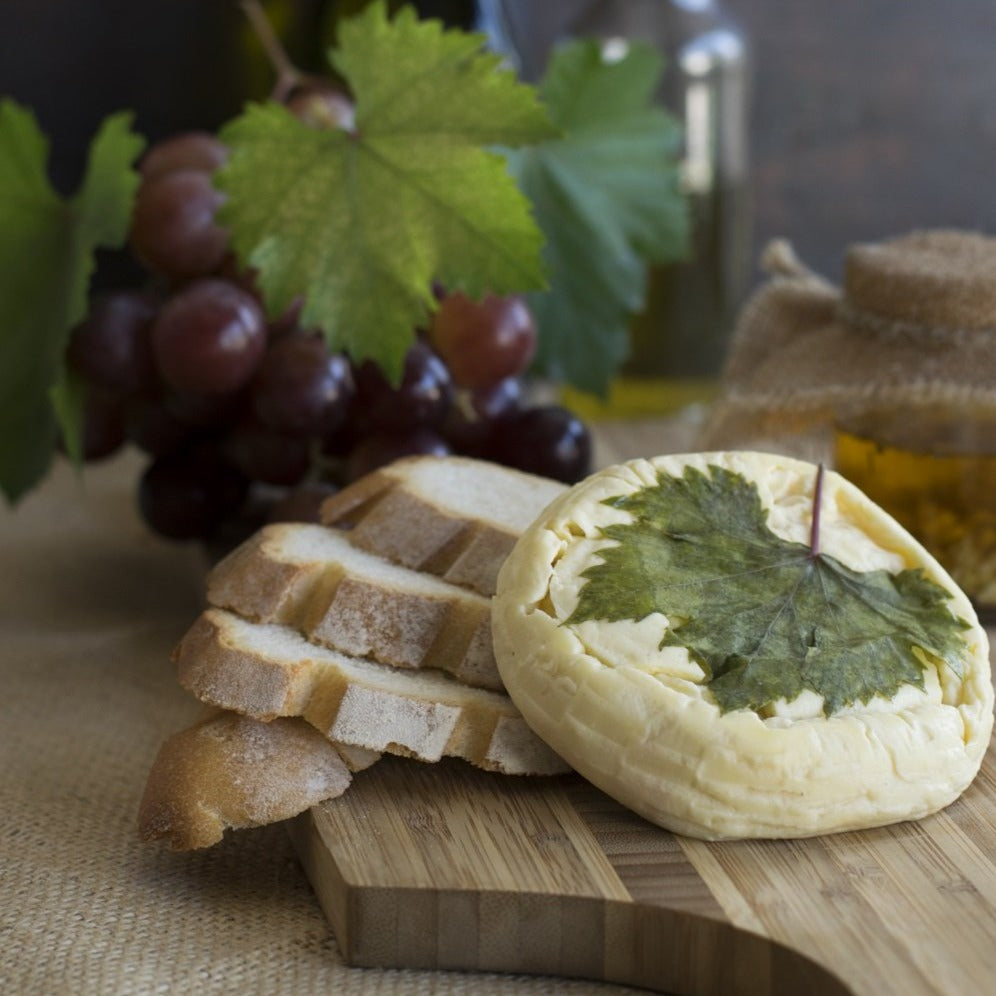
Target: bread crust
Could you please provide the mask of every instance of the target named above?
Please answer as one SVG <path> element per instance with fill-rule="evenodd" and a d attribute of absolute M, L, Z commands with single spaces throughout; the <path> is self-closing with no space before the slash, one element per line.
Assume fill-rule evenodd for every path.
<path fill-rule="evenodd" d="M 351 782 L 350 770 L 335 746 L 300 719 L 277 719 L 270 724 L 229 712 L 214 711 L 193 725 L 169 737 L 161 747 L 151 767 L 139 808 L 138 829 L 141 840 L 165 839 L 171 848 L 181 850 L 204 848 L 219 842 L 227 829 L 264 825 L 294 816 L 312 806 L 342 794 Z"/>
<path fill-rule="evenodd" d="M 524 527 L 566 487 L 558 482 L 472 458 L 420 456 L 401 459 L 360 479 L 322 503 L 321 522 L 350 530 L 350 540 L 356 546 L 407 567 L 435 575 L 489 597 L 494 594 L 498 571 Z M 473 490 L 465 486 L 469 479 L 475 482 Z"/>
<path fill-rule="evenodd" d="M 437 670 L 411 672 L 351 657 L 311 644 L 288 627 L 251 622 L 219 608 L 205 610 L 174 652 L 180 683 L 203 702 L 267 721 L 279 716 L 301 716 L 332 740 L 347 745 L 434 761 L 443 756 L 458 756 L 481 768 L 513 774 L 555 774 L 569 770 L 565 763 L 530 730 L 506 694 L 469 687 Z"/>

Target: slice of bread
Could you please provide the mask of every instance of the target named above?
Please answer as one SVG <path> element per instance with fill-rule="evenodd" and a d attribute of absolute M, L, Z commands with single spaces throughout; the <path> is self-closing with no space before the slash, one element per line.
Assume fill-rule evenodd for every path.
<path fill-rule="evenodd" d="M 310 644 L 295 630 L 277 624 L 255 623 L 220 608 L 206 610 L 173 651 L 181 684 L 204 702 L 265 720 L 280 716 L 302 716 L 334 742 L 436 762 L 442 756 L 458 756 L 480 767 L 512 774 L 552 774 L 568 770 L 561 759 L 534 735 L 505 694 L 467 686 L 440 671 L 405 671 Z"/>
<path fill-rule="evenodd" d="M 264 825 L 291 817 L 320 802 L 341 795 L 351 782 L 350 770 L 334 744 L 300 719 L 277 719 L 269 723 L 228 712 L 213 711 L 206 718 L 166 739 L 151 767 L 139 809 L 139 835 L 144 841 L 165 838 L 173 849 L 184 850 L 207 847 L 221 840 L 226 829 Z"/>
<path fill-rule="evenodd" d="M 355 657 L 368 657 L 385 664 L 407 668 L 433 667 L 449 672 L 466 684 L 503 691 L 492 648 L 489 600 L 481 595 L 390 562 L 351 545 L 348 534 L 320 525 L 283 522 L 265 527 L 221 561 L 209 575 L 207 594 L 209 603 L 257 622 L 286 624 L 310 640 Z"/>
<path fill-rule="evenodd" d="M 558 482 L 472 458 L 419 456 L 401 459 L 362 478 L 324 501 L 321 513 L 323 523 L 349 529 L 352 544 L 404 566 L 436 575 L 487 596 L 494 595 L 497 572 L 520 534 L 566 486 Z"/>

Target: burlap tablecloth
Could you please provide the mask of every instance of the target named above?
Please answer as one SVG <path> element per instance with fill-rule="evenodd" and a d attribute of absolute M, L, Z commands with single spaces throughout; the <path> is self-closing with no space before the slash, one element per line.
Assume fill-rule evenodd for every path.
<path fill-rule="evenodd" d="M 200 610 L 206 561 L 198 549 L 156 540 L 138 520 L 133 498 L 140 462 L 128 454 L 104 465 L 90 466 L 80 480 L 64 462 L 14 510 L 0 506 L 0 992 L 14 994 L 120 994 L 164 992 L 337 994 L 623 992 L 586 982 L 491 975 L 350 969 L 343 964 L 335 940 L 299 866 L 283 826 L 229 834 L 222 844 L 202 852 L 178 854 L 137 841 L 135 821 L 146 772 L 162 739 L 190 722 L 201 707 L 179 687 L 167 655 Z M 598 462 L 672 449 L 674 437 L 652 426 L 617 431 L 613 441 L 600 440 Z"/>

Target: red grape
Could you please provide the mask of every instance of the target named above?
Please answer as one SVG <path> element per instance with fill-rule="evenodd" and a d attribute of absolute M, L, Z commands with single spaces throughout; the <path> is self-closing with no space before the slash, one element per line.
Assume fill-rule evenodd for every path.
<path fill-rule="evenodd" d="M 128 399 L 125 406 L 125 427 L 127 438 L 148 454 L 158 456 L 177 448 L 190 436 L 192 429 L 190 424 L 182 420 L 168 408 L 165 398 L 159 392 L 145 392 Z"/>
<path fill-rule="evenodd" d="M 509 416 L 519 410 L 522 399 L 522 383 L 517 379 L 509 376 L 489 388 L 467 391 L 471 408 L 480 418 L 495 421 Z"/>
<path fill-rule="evenodd" d="M 444 297 L 434 315 L 429 333 L 430 342 L 448 366 L 454 381 L 459 385 L 471 388 L 487 388 L 505 378 L 517 375 L 527 367 L 535 354 L 537 334 L 532 314 L 521 297 L 486 295 L 479 303 L 458 291 Z"/>
<path fill-rule="evenodd" d="M 406 355 L 401 383 L 397 388 L 392 387 L 380 368 L 368 360 L 360 365 L 356 370 L 357 406 L 363 417 L 368 419 L 372 426 L 382 430 L 404 432 L 416 426 L 435 427 L 444 420 L 452 402 L 453 388 L 449 372 L 438 356 L 425 343 L 418 341 L 411 347 Z"/>
<path fill-rule="evenodd" d="M 324 436 L 333 433 L 344 421 L 354 393 L 354 387 L 350 363 L 342 354 L 330 354 L 323 339 L 315 335 L 291 335 L 275 341 L 267 351 L 259 367 L 252 390 L 253 407 L 260 420 L 272 428 L 290 434 Z"/>
<path fill-rule="evenodd" d="M 208 173 L 212 172 L 226 161 L 229 149 L 217 138 L 208 132 L 192 131 L 175 135 L 160 141 L 151 146 L 139 165 L 139 171 L 146 181 L 163 174 L 185 169 L 201 170 Z"/>
<path fill-rule="evenodd" d="M 545 405 L 525 410 L 513 417 L 499 423 L 490 444 L 489 456 L 497 461 L 524 471 L 570 483 L 574 483 L 590 472 L 592 444 L 589 430 L 578 417 L 566 409 L 553 405 Z"/>
<path fill-rule="evenodd" d="M 241 414 L 245 404 L 245 392 L 241 390 L 216 394 L 199 394 L 171 391 L 166 391 L 163 396 L 163 404 L 167 411 L 184 425 L 200 429 L 225 428 L 235 423 Z"/>
<path fill-rule="evenodd" d="M 139 485 L 139 506 L 144 519 L 157 532 L 172 539 L 202 539 L 208 536 L 243 503 L 248 489 L 246 478 L 219 458 L 216 450 L 210 444 L 202 444 L 169 453 L 150 464 L 141 477 Z"/>
<path fill-rule="evenodd" d="M 125 433 L 122 407 L 120 401 L 112 395 L 99 389 L 88 389 L 85 394 L 81 440 L 81 455 L 84 460 L 89 462 L 101 460 L 118 451 L 125 441 Z M 60 438 L 59 447 L 64 450 L 64 443 Z"/>
<path fill-rule="evenodd" d="M 228 432 L 222 445 L 224 453 L 234 466 L 252 480 L 275 485 L 294 485 L 301 481 L 309 470 L 311 454 L 307 440 L 300 437 L 291 437 L 278 432 L 248 417 Z"/>
<path fill-rule="evenodd" d="M 89 382 L 122 394 L 132 394 L 154 383 L 155 372 L 149 335 L 149 330 L 156 311 L 152 296 L 136 291 L 123 290 L 102 294 L 92 300 L 87 318 L 72 330 L 67 355 L 70 365 Z"/>
<path fill-rule="evenodd" d="M 132 248 L 138 258 L 151 270 L 178 279 L 207 275 L 218 269 L 228 254 L 228 239 L 226 231 L 215 223 L 215 213 L 224 196 L 213 187 L 210 175 L 200 170 L 185 169 L 158 175 L 140 186 L 135 202 L 130 238 Z"/>
<path fill-rule="evenodd" d="M 347 458 L 345 476 L 348 481 L 353 481 L 376 469 L 404 456 L 417 455 L 430 455 L 445 456 L 452 452 L 447 443 L 437 434 L 427 427 L 416 427 L 405 433 L 386 432 L 368 436 L 355 446 Z"/>
<path fill-rule="evenodd" d="M 485 452 L 497 422 L 510 417 L 518 412 L 522 393 L 521 383 L 515 378 L 506 378 L 490 388 L 475 390 L 460 389 L 456 392 L 453 404 L 443 424 L 442 431 L 444 436 L 454 449 L 466 455 L 479 456 Z"/>
<path fill-rule="evenodd" d="M 374 431 L 358 406 L 354 405 L 345 421 L 336 428 L 333 432 L 323 435 L 320 440 L 321 454 L 326 457 L 341 458 L 347 456 L 356 445 L 367 435 Z"/>
<path fill-rule="evenodd" d="M 230 283 L 215 279 L 204 279 L 188 285 L 163 306 L 152 328 L 153 351 L 162 377 L 174 390 L 196 394 L 222 394 L 239 388 L 251 378 L 264 353 L 266 342 L 265 318 L 257 301 L 249 294 Z"/>

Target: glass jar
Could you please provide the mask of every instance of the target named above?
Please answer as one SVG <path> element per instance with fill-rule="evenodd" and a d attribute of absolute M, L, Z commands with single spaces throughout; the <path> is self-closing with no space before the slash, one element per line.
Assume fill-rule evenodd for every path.
<path fill-rule="evenodd" d="M 975 410 L 970 404 L 939 402 L 914 410 L 896 407 L 862 412 L 853 416 L 841 415 L 835 433 L 835 467 L 905 526 L 940 562 L 975 604 L 986 621 L 996 620 L 996 411 Z"/>
<path fill-rule="evenodd" d="M 750 211 L 748 181 L 748 120 L 749 52 L 745 35 L 716 0 L 552 0 L 541 4 L 524 0 L 481 0 L 481 25 L 494 45 L 528 82 L 540 78 L 552 47 L 569 37 L 637 40 L 654 44 L 666 61 L 658 97 L 662 105 L 680 120 L 684 129 L 682 177 L 692 219 L 692 243 L 688 261 L 651 268 L 646 307 L 631 325 L 631 354 L 604 405 L 569 391 L 568 402 L 588 417 L 662 412 L 708 396 L 716 387 L 731 327 L 747 288 L 750 263 Z"/>

